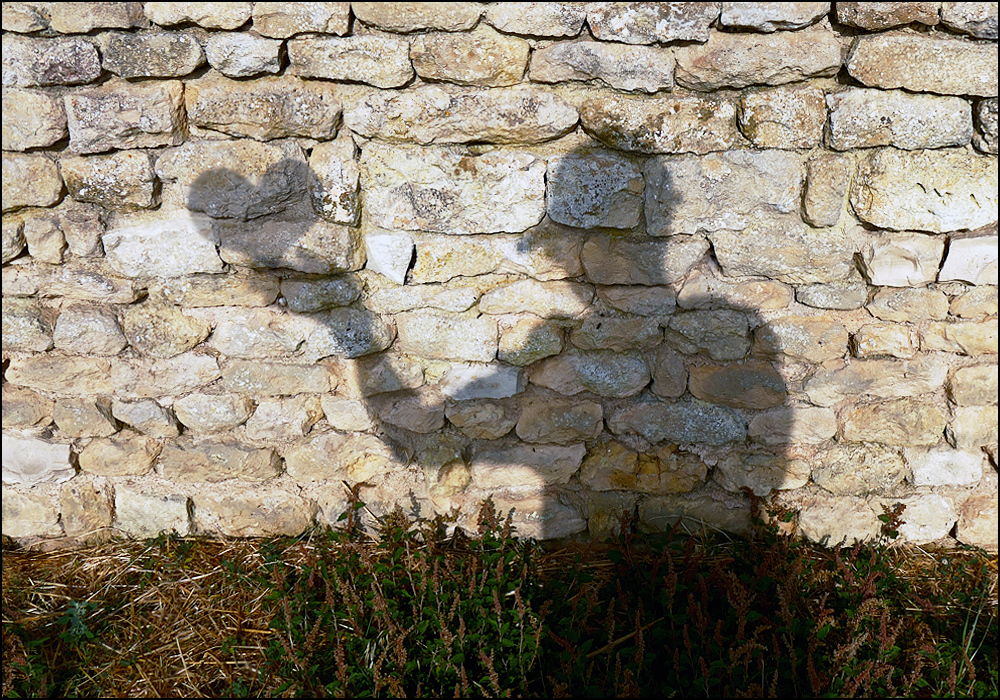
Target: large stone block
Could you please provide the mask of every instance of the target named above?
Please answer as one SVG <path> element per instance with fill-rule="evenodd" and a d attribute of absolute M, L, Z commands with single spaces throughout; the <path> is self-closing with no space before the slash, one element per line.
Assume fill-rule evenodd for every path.
<path fill-rule="evenodd" d="M 578 35 L 586 18 L 586 8 L 564 3 L 542 2 L 496 2 L 486 7 L 484 18 L 487 22 L 502 32 L 534 36 L 571 37 Z"/>
<path fill-rule="evenodd" d="M 677 305 L 684 309 L 725 308 L 748 310 L 775 310 L 787 307 L 792 301 L 794 297 L 792 288 L 784 284 L 768 280 L 753 280 L 737 281 L 707 273 L 696 268 L 687 278 L 677 297 Z"/>
<path fill-rule="evenodd" d="M 68 133 L 65 112 L 61 98 L 39 91 L 17 89 L 4 87 L 2 94 L 2 140 L 4 150 L 21 151 L 33 148 L 50 146 L 64 139 Z"/>
<path fill-rule="evenodd" d="M 5 379 L 11 383 L 58 395 L 108 395 L 112 393 L 111 364 L 107 358 L 89 357 L 76 357 L 53 353 L 37 355 L 12 358 L 6 372 Z"/>
<path fill-rule="evenodd" d="M 836 7 L 837 22 L 864 29 L 880 30 L 913 23 L 918 23 L 931 26 L 938 24 L 939 20 L 938 14 L 941 3 L 937 2 L 837 2 Z"/>
<path fill-rule="evenodd" d="M 539 397 L 524 403 L 515 430 L 520 439 L 531 443 L 552 443 L 565 444 L 594 439 L 600 434 L 604 427 L 602 406 L 595 402 L 584 401 L 546 400 Z"/>
<path fill-rule="evenodd" d="M 544 359 L 531 367 L 529 374 L 531 382 L 537 385 L 552 389 L 564 395 L 574 395 L 584 391 L 610 398 L 624 398 L 636 395 L 650 383 L 650 374 L 647 364 L 641 355 L 635 352 L 619 352 L 608 350 L 585 351 L 569 350 L 558 355 Z"/>
<path fill-rule="evenodd" d="M 150 298 L 183 307 L 246 306 L 255 307 L 268 306 L 274 302 L 280 293 L 287 298 L 296 296 L 291 292 L 287 295 L 280 289 L 285 280 L 279 280 L 271 274 L 244 271 L 237 274 L 194 274 L 179 278 L 160 279 L 148 286 Z M 291 311 L 307 311 L 319 310 L 314 308 L 295 308 L 291 302 L 288 306 Z"/>
<path fill-rule="evenodd" d="M 115 399 L 112 402 L 112 415 L 119 421 L 134 428 L 144 434 L 154 438 L 166 438 L 175 437 L 180 433 L 178 421 L 171 411 L 151 399 L 141 399 L 134 401 L 126 401 Z"/>
<path fill-rule="evenodd" d="M 479 310 L 487 314 L 530 313 L 543 318 L 561 318 L 565 319 L 579 317 L 587 311 L 593 298 L 593 290 L 589 285 L 568 281 L 554 281 L 542 282 L 535 280 L 520 280 L 491 290 L 482 295 L 479 302 Z"/>
<path fill-rule="evenodd" d="M 115 527 L 133 537 L 144 538 L 153 538 L 164 532 L 168 533 L 175 532 L 182 537 L 191 534 L 191 529 L 189 499 L 184 495 L 156 493 L 149 492 L 150 487 L 115 484 Z"/>
<path fill-rule="evenodd" d="M 108 356 L 117 355 L 128 343 L 113 309 L 83 303 L 71 302 L 63 307 L 55 325 L 53 341 L 57 348 L 73 354 Z"/>
<path fill-rule="evenodd" d="M 799 530 L 805 538 L 829 547 L 840 546 L 851 546 L 858 542 L 870 541 L 876 538 L 881 530 L 881 524 L 867 499 L 862 497 L 846 498 L 821 493 L 808 498 L 802 505 L 799 511 Z"/>
<path fill-rule="evenodd" d="M 949 393 L 952 400 L 958 405 L 983 405 L 996 404 L 998 397 L 998 369 L 997 364 L 966 367 L 957 369 L 953 374 L 950 381 Z"/>
<path fill-rule="evenodd" d="M 977 285 L 989 285 L 996 286 L 998 281 L 998 238 L 996 224 L 978 231 L 953 235 L 949 241 L 948 252 L 937 279 L 941 281 L 962 281 Z"/>
<path fill-rule="evenodd" d="M 783 378 L 769 363 L 757 361 L 749 361 L 739 365 L 699 365 L 690 367 L 689 390 L 694 397 L 710 403 L 720 404 L 737 408 L 764 409 L 780 406 L 788 396 Z"/>
<path fill-rule="evenodd" d="M 333 142 L 319 144 L 313 148 L 309 158 L 309 165 L 315 178 L 310 189 L 310 195 L 315 211 L 326 219 L 340 224 L 351 225 L 356 223 L 360 212 L 359 193 L 360 168 L 356 160 L 357 150 L 353 141 L 349 135 L 344 134 Z"/>
<path fill-rule="evenodd" d="M 188 352 L 171 358 L 161 359 L 137 358 L 117 358 L 112 366 L 112 379 L 115 391 L 118 396 L 126 398 L 153 398 L 163 396 L 171 396 L 189 392 L 211 383 L 218 379 L 221 373 L 217 359 L 209 355 Z"/>
<path fill-rule="evenodd" d="M 391 449 L 382 441 L 370 434 L 344 434 L 333 432 L 314 432 L 286 451 L 284 457 L 288 474 L 301 484 L 313 481 L 338 482 L 345 479 L 351 483 L 359 483 L 383 475 L 400 466 L 393 456 Z"/>
<path fill-rule="evenodd" d="M 270 220 L 245 222 L 239 221 L 216 222 L 215 227 L 220 243 L 219 254 L 226 263 L 253 268 L 284 268 L 312 274 L 326 275 L 357 270 L 365 265 L 365 251 L 359 229 L 339 225 L 316 219 Z"/>
<path fill-rule="evenodd" d="M 878 286 L 899 287 L 922 286 L 937 280 L 945 242 L 943 238 L 917 234 L 902 233 L 881 235 L 870 240 L 861 253 L 860 260 L 865 275 L 871 284 Z"/>
<path fill-rule="evenodd" d="M 310 32 L 343 35 L 347 33 L 350 25 L 350 2 L 322 2 L 300 3 L 270 2 L 255 2 L 253 10 L 253 28 L 263 36 L 284 39 L 296 34 Z"/>
<path fill-rule="evenodd" d="M 254 482 L 265 481 L 279 474 L 280 458 L 271 448 L 257 449 L 229 440 L 206 440 L 197 442 L 186 436 L 165 444 L 157 460 L 158 470 L 164 478 L 178 482 L 207 482 L 212 483 L 235 479 Z"/>
<path fill-rule="evenodd" d="M 985 153 L 996 155 L 998 151 L 998 99 L 995 97 L 991 99 L 979 101 L 976 107 L 975 114 L 976 131 L 973 136 L 973 142 L 976 148 Z"/>
<path fill-rule="evenodd" d="M 143 18 L 144 20 L 142 2 L 86 3 L 62 2 L 54 2 L 47 5 L 51 28 L 62 34 L 85 34 L 95 29 L 112 28 L 129 28 L 142 25 Z"/>
<path fill-rule="evenodd" d="M 953 30 L 979 38 L 996 40 L 998 35 L 998 8 L 993 2 L 941 2 L 941 23 Z"/>
<path fill-rule="evenodd" d="M 703 42 L 709 39 L 709 27 L 719 15 L 721 3 L 713 2 L 685 3 L 677 2 L 651 3 L 630 3 L 595 2 L 587 4 L 587 21 L 593 35 L 599 40 L 635 44 L 664 43 L 678 41 L 694 41 Z"/>
<path fill-rule="evenodd" d="M 250 34 L 236 33 L 213 33 L 205 43 L 205 53 L 209 65 L 227 77 L 240 78 L 250 77 L 264 73 L 278 73 L 281 69 L 283 42 L 279 40 L 266 38 Z"/>
<path fill-rule="evenodd" d="M 118 216 L 112 221 L 102 239 L 109 265 L 116 272 L 127 277 L 180 277 L 195 273 L 214 273 L 223 271 L 223 264 L 216 250 L 212 221 L 204 215 L 175 210 L 136 213 Z"/>
<path fill-rule="evenodd" d="M 998 303 L 997 286 L 984 286 L 982 287 L 974 287 L 952 299 L 950 306 L 950 313 L 958 317 L 968 319 L 980 319 L 998 314 Z"/>
<path fill-rule="evenodd" d="M 756 442 L 767 445 L 790 444 L 794 445 L 823 443 L 835 436 L 838 428 L 835 412 L 827 408 L 809 407 L 794 407 L 784 406 L 755 414 L 751 419 L 748 428 L 748 436 Z"/>
<path fill-rule="evenodd" d="M 843 410 L 839 416 L 842 434 L 845 440 L 852 442 L 876 442 L 889 445 L 935 445 L 943 439 L 947 416 L 937 404 L 913 398 L 903 398 L 871 404 L 863 404 Z"/>
<path fill-rule="evenodd" d="M 870 323 L 864 325 L 852 334 L 851 341 L 851 351 L 854 356 L 862 358 L 885 356 L 890 356 L 902 358 L 911 358 L 916 354 L 919 344 L 919 337 L 916 331 L 909 325 L 885 323 Z"/>
<path fill-rule="evenodd" d="M 22 430 L 31 430 L 37 428 L 43 428 L 51 423 L 54 401 L 31 390 L 4 383 L 2 387 L 2 424 L 4 428 L 12 428 Z"/>
<path fill-rule="evenodd" d="M 179 421 L 187 428 L 196 432 L 218 432 L 229 431 L 245 422 L 254 410 L 253 402 L 247 396 L 236 394 L 220 394 L 192 393 L 176 400 L 173 405 L 173 410 Z"/>
<path fill-rule="evenodd" d="M 968 406 L 958 406 L 953 411 L 953 416 L 948 428 L 948 441 L 959 449 L 968 450 L 974 450 L 983 446 L 996 445 L 998 441 L 998 415 L 995 406 L 972 407 Z"/>
<path fill-rule="evenodd" d="M 402 87 L 413 78 L 414 73 L 409 56 L 409 43 L 408 38 L 390 35 L 356 35 L 347 37 L 309 36 L 295 38 L 286 43 L 292 72 L 301 77 L 362 82 L 382 88 Z"/>
<path fill-rule="evenodd" d="M 60 520 L 66 535 L 79 537 L 87 541 L 99 541 L 109 535 L 108 529 L 113 521 L 113 490 L 104 478 L 82 475 L 61 486 L 60 492 Z"/>
<path fill-rule="evenodd" d="M 388 4 L 380 2 L 357 2 L 351 3 L 354 16 L 364 23 L 388 31 L 402 33 L 428 29 L 447 31 L 462 31 L 472 28 L 478 21 L 483 11 L 483 7 L 480 3 L 466 2 L 452 2 L 444 6 L 434 2 L 401 2 Z"/>
<path fill-rule="evenodd" d="M 805 460 L 791 459 L 783 452 L 758 451 L 744 452 L 730 453 L 719 462 L 713 475 L 713 480 L 728 491 L 740 493 L 749 488 L 757 497 L 766 497 L 773 491 L 798 489 L 806 485 L 809 481 L 812 466 Z"/>
<path fill-rule="evenodd" d="M 830 113 L 828 144 L 834 149 L 843 151 L 861 147 L 890 146 L 909 150 L 967 145 L 973 135 L 971 105 L 962 98 L 931 95 L 915 95 L 899 90 L 853 88 L 827 96 Z"/>
<path fill-rule="evenodd" d="M 3 152 L 2 157 L 2 181 L 3 199 L 2 208 L 3 212 L 34 206 L 47 207 L 59 202 L 63 192 L 63 182 L 55 162 L 42 154 L 23 154 Z"/>
<path fill-rule="evenodd" d="M 574 155 L 550 159 L 548 167 L 546 198 L 546 211 L 555 222 L 581 228 L 607 227 L 622 229 L 635 228 L 639 223 L 643 206 L 643 177 L 639 169 L 629 161 L 610 154 L 594 153 L 586 155 Z"/>
<path fill-rule="evenodd" d="M 313 525 L 318 506 L 286 487 L 274 486 L 227 492 L 195 495 L 193 499 L 196 530 L 206 534 L 221 534 L 227 537 L 272 537 L 279 536 L 296 537 Z"/>
<path fill-rule="evenodd" d="M 361 292 L 360 283 L 348 276 L 314 278 L 303 276 L 284 277 L 280 282 L 280 293 L 289 311 L 300 313 L 310 313 L 347 305 L 356 300 Z M 263 275 L 264 279 L 274 279 L 269 275 Z M 260 305 L 265 307 L 270 302 Z"/>
<path fill-rule="evenodd" d="M 557 43 L 534 51 L 531 60 L 530 75 L 532 82 L 557 83 L 572 81 L 595 81 L 609 87 L 624 91 L 654 93 L 673 89 L 675 60 L 672 53 L 667 50 L 644 46 L 634 46 L 596 42 L 575 42 L 571 43 Z"/>
<path fill-rule="evenodd" d="M 96 153 L 117 149 L 151 148 L 182 143 L 184 136 L 183 83 L 176 81 L 132 83 L 121 81 L 111 81 L 98 87 L 73 91 L 64 96 L 70 139 L 70 150 L 77 153 Z"/>
<path fill-rule="evenodd" d="M 998 343 L 998 326 L 996 317 L 982 322 L 963 321 L 954 323 L 938 322 L 929 324 L 921 334 L 921 349 L 956 353 L 972 356 L 997 353 Z"/>
<path fill-rule="evenodd" d="M 754 331 L 754 353 L 778 359 L 786 356 L 818 363 L 844 356 L 847 352 L 848 334 L 843 325 L 834 318 L 802 316 L 788 316 L 771 320 Z"/>
<path fill-rule="evenodd" d="M 246 423 L 246 434 L 251 440 L 264 441 L 271 440 L 275 441 L 297 439 L 309 432 L 313 425 L 323 417 L 319 398 L 313 395 L 301 395 L 303 396 L 269 398 L 260 400 L 255 410 Z"/>
<path fill-rule="evenodd" d="M 821 406 L 831 406 L 846 398 L 853 398 L 867 395 L 883 398 L 906 397 L 937 393 L 943 386 L 947 376 L 947 366 L 940 358 L 932 356 L 919 356 L 911 360 L 902 361 L 877 359 L 869 360 L 855 360 L 849 363 L 839 362 L 818 370 L 812 377 L 806 380 L 804 387 L 810 401 Z"/>
<path fill-rule="evenodd" d="M 201 44 L 193 33 L 181 32 L 129 33 L 110 32 L 99 36 L 98 42 L 101 49 L 103 69 L 127 79 L 142 78 L 166 78 L 187 76 L 205 63 L 205 54 Z"/>
<path fill-rule="evenodd" d="M 55 401 L 53 412 L 53 419 L 62 435 L 74 438 L 99 437 L 105 437 L 117 433 L 118 427 L 111 414 L 110 401 L 105 399 L 79 398 L 62 398 Z"/>
<path fill-rule="evenodd" d="M 734 494 L 715 487 L 708 489 L 701 489 L 689 494 L 674 494 L 643 499 L 638 508 L 639 530 L 646 533 L 657 533 L 670 532 L 679 525 L 679 531 L 703 536 L 721 530 L 734 533 L 747 533 L 751 526 L 749 498 L 742 494 Z"/>
<path fill-rule="evenodd" d="M 897 489 L 907 476 L 906 465 L 898 447 L 889 447 L 873 443 L 838 443 L 819 450 L 812 458 L 813 465 L 812 478 L 817 485 L 837 496 L 858 495 L 891 492 Z"/>
<path fill-rule="evenodd" d="M 758 148 L 812 148 L 820 143 L 827 115 L 823 91 L 813 86 L 792 85 L 766 89 L 744 95 L 739 112 L 740 131 Z"/>
<path fill-rule="evenodd" d="M 75 261 L 60 265 L 29 265 L 7 266 L 3 268 L 3 295 L 18 296 L 63 297 L 117 304 L 127 304 L 136 300 L 139 295 L 138 285 L 132 280 L 115 276 L 108 265 L 102 261 L 85 262 Z"/>
<path fill-rule="evenodd" d="M 951 499 L 937 494 L 921 494 L 902 499 L 898 502 L 905 506 L 903 518 L 905 522 L 898 528 L 901 539 L 916 544 L 923 544 L 948 537 L 958 519 L 958 514 Z"/>
<path fill-rule="evenodd" d="M 190 312 L 190 317 L 185 317 L 178 309 L 168 309 L 173 321 L 182 328 L 188 327 L 195 330 L 195 322 L 204 328 L 199 340 L 206 338 L 210 329 L 212 334 L 207 343 L 208 347 L 228 357 L 253 358 L 266 358 L 293 354 L 302 346 L 310 329 L 307 319 L 288 314 L 278 308 L 248 308 L 214 307 Z M 169 332 L 163 340 L 170 340 Z M 185 318 L 191 320 L 185 324 Z"/>
<path fill-rule="evenodd" d="M 54 443 L 47 440 L 4 433 L 2 443 L 2 483 L 29 486 L 45 483 L 60 483 L 71 479 L 76 473 L 71 457 L 71 445 Z"/>
<path fill-rule="evenodd" d="M 94 44 L 83 38 L 47 38 L 23 37 L 5 33 L 2 39 L 3 87 L 27 87 L 57 85 L 73 85 L 91 82 L 101 75 L 100 58 Z"/>
<path fill-rule="evenodd" d="M 578 471 L 587 450 L 582 443 L 567 445 L 485 443 L 478 446 L 470 464 L 473 485 L 481 489 L 508 489 L 512 491 L 527 491 L 538 490 L 549 485 L 565 483 Z"/>
<path fill-rule="evenodd" d="M 911 473 L 910 480 L 914 486 L 973 486 L 979 483 L 983 476 L 985 456 L 980 450 L 975 452 L 954 450 L 947 448 L 907 448 L 903 452 Z"/>
<path fill-rule="evenodd" d="M 654 443 L 663 442 L 720 445 L 744 440 L 746 436 L 746 426 L 742 418 L 730 408 L 711 405 L 695 400 L 672 402 L 637 402 L 613 412 L 607 420 L 608 429 L 617 434 L 637 434 Z"/>
<path fill-rule="evenodd" d="M 254 2 L 171 2 L 167 3 L 144 3 L 145 16 L 152 22 L 162 26 L 168 26 L 191 22 L 205 28 L 231 30 L 239 28 L 250 19 Z"/>
<path fill-rule="evenodd" d="M 432 33 L 415 36 L 410 48 L 410 56 L 417 74 L 425 80 L 451 82 L 463 85 L 480 86 L 504 86 L 516 84 L 522 80 L 527 65 L 530 48 L 529 43 L 523 39 L 502 35 L 485 24 L 469 32 L 455 33 Z"/>
<path fill-rule="evenodd" d="M 480 399 L 500 399 L 516 395 L 523 390 L 523 377 L 519 368 L 497 363 L 484 364 L 472 363 L 453 363 L 448 371 L 437 385 L 443 396 L 458 401 L 464 401 Z"/>
<path fill-rule="evenodd" d="M 806 165 L 807 173 L 802 211 L 804 220 L 811 225 L 817 227 L 835 226 L 840 219 L 854 168 L 852 160 L 848 156 L 826 153 L 811 157 Z"/>
<path fill-rule="evenodd" d="M 750 348 L 748 316 L 740 311 L 725 309 L 718 310 L 698 310 L 676 314 L 670 320 L 665 331 L 665 339 L 669 345 L 688 355 L 703 353 L 717 361 L 727 361 L 742 360 L 747 354 Z"/>
<path fill-rule="evenodd" d="M 581 258 L 589 281 L 603 285 L 636 285 L 653 286 L 674 283 L 683 279 L 705 254 L 710 246 L 702 236 L 676 236 L 666 240 L 643 240 L 598 236 L 593 236 L 583 245 Z"/>
<path fill-rule="evenodd" d="M 15 538 L 58 537 L 62 535 L 63 531 L 59 521 L 59 511 L 55 495 L 52 491 L 42 491 L 35 489 L 23 492 L 4 487 L 2 494 L 2 527 L 4 536 Z M 5 30 L 7 26 L 6 20 L 4 24 Z"/>
<path fill-rule="evenodd" d="M 867 305 L 868 310 L 876 317 L 885 321 L 906 322 L 941 319 L 947 315 L 949 304 L 946 295 L 938 289 L 904 287 L 898 288 L 887 287 L 879 290 Z"/>
<path fill-rule="evenodd" d="M 14 298 L 3 300 L 2 319 L 2 347 L 5 352 L 10 351 L 43 352 L 52 348 L 54 343 L 51 313 L 35 299 Z"/>
<path fill-rule="evenodd" d="M 112 210 L 130 210 L 150 208 L 159 204 L 159 187 L 148 153 L 143 151 L 121 151 L 113 154 L 93 156 L 73 156 L 61 159 L 60 164 L 63 178 L 70 195 L 75 200 L 99 205 Z"/>
<path fill-rule="evenodd" d="M 431 311 L 414 311 L 400 314 L 396 318 L 398 336 L 397 347 L 399 351 L 430 359 L 461 360 L 481 362 L 491 362 L 496 356 L 498 339 L 497 320 L 486 316 L 475 317 Z"/>
<path fill-rule="evenodd" d="M 770 33 L 775 31 L 800 29 L 816 22 L 829 13 L 831 3 L 827 2 L 723 2 L 720 23 L 724 27 Z"/>
<path fill-rule="evenodd" d="M 222 373 L 221 389 L 227 391 L 267 396 L 307 393 L 325 393 L 336 388 L 337 376 L 328 364 L 312 364 L 302 365 L 244 360 L 237 360 L 228 363 Z"/>
<path fill-rule="evenodd" d="M 392 344 L 394 336 L 392 327 L 370 311 L 351 308 L 335 308 L 310 316 L 305 346 L 302 348 L 307 358 L 314 360 L 333 356 L 343 358 L 359 357 L 383 350 Z"/>
<path fill-rule="evenodd" d="M 650 350 L 661 344 L 663 337 L 659 320 L 648 318 L 622 318 L 593 314 L 586 316 L 582 325 L 571 332 L 570 339 L 575 347 L 586 350 L 597 350 L 606 349 L 618 351 L 633 350 Z"/>

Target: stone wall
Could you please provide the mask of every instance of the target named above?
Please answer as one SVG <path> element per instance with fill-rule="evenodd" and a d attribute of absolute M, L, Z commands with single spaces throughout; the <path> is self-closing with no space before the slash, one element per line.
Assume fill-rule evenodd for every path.
<path fill-rule="evenodd" d="M 789 508 L 801 533 L 815 540 L 872 537 L 884 506 L 905 503 L 903 536 L 918 543 L 948 536 L 986 546 L 997 543 L 997 3 L 10 3 L 3 3 L 3 533 L 17 538 L 151 536 L 162 530 L 235 536 L 290 534 L 337 521 L 347 505 L 345 485 L 357 485 L 372 517 L 399 505 L 428 514 L 461 507 L 464 519 L 489 494 L 531 536 L 605 535 L 631 510 L 643 529 L 747 527 L 750 490 Z"/>

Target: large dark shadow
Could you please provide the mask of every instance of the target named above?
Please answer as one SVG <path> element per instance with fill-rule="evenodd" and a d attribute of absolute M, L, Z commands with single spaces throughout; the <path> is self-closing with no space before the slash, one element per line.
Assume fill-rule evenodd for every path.
<path fill-rule="evenodd" d="M 279 448 L 284 458 L 304 445 L 313 457 L 328 455 L 330 485 L 306 487 L 320 502 L 324 521 L 333 522 L 347 502 L 340 480 L 363 483 L 360 494 L 374 518 L 396 507 L 394 493 L 410 491 L 403 508 L 424 515 L 460 508 L 467 526 L 479 501 L 490 495 L 501 510 L 513 509 L 519 533 L 540 538 L 568 537 L 588 529 L 599 537 L 616 530 L 621 512 L 635 514 L 643 531 L 688 530 L 743 530 L 749 525 L 749 488 L 759 496 L 808 481 L 790 472 L 787 448 L 795 427 L 776 342 L 752 302 L 754 279 L 724 279 L 705 236 L 697 232 L 653 237 L 645 233 L 653 218 L 659 231 L 668 230 L 679 199 L 677 182 L 651 159 L 595 148 L 549 160 L 546 176 L 546 214 L 523 234 L 454 235 L 457 256 L 465 247 L 503 240 L 508 260 L 488 272 L 486 293 L 473 278 L 424 273 L 443 240 L 432 225 L 442 206 L 459 206 L 435 187 L 409 181 L 395 194 L 432 224 L 429 231 L 381 231 L 369 221 L 360 229 L 378 235 L 369 242 L 401 246 L 382 274 L 363 268 L 348 248 L 366 244 L 353 224 L 334 224 L 319 214 L 336 210 L 342 222 L 350 219 L 349 202 L 338 202 L 304 157 L 276 161 L 254 179 L 224 167 L 200 173 L 185 192 L 187 209 L 213 218 L 212 235 L 225 262 L 274 276 L 282 295 L 265 313 L 301 320 L 303 330 L 283 359 L 250 350 L 228 361 L 332 366 L 338 386 L 323 399 L 324 418 L 296 445 Z M 448 354 L 448 337 L 464 348 L 467 333 L 498 320 L 499 359 Z M 446 339 L 419 347 L 420 323 Z M 325 478 L 298 472 L 299 482 Z"/>

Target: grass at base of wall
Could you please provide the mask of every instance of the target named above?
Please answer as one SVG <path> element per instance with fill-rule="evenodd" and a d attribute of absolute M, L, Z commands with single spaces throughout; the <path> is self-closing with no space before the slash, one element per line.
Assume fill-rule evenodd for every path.
<path fill-rule="evenodd" d="M 998 694 L 996 556 L 973 548 L 933 551 L 881 541 L 833 551 L 780 536 L 762 524 L 751 537 L 708 541 L 670 535 L 656 539 L 625 534 L 613 542 L 556 548 L 514 538 L 509 523 L 487 502 L 480 511 L 478 533 L 449 532 L 445 520 L 411 522 L 401 512 L 385 519 L 377 536 L 366 535 L 352 518 L 339 531 L 316 531 L 299 538 L 226 541 L 169 536 L 45 553 L 4 548 L 3 559 L 3 696 L 494 696 L 994 696 Z"/>

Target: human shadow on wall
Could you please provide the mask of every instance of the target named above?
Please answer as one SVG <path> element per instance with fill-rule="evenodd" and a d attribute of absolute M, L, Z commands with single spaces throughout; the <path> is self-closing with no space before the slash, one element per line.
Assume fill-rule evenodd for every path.
<path fill-rule="evenodd" d="M 274 328 L 247 328 L 244 348 L 226 362 L 274 360 L 269 335 L 293 333 L 281 363 L 330 365 L 337 380 L 329 392 L 319 386 L 325 417 L 294 443 L 280 449 L 289 472 L 320 504 L 323 521 L 334 522 L 347 503 L 341 481 L 362 482 L 361 496 L 376 517 L 396 507 L 395 494 L 409 492 L 403 508 L 426 515 L 460 508 L 467 526 L 480 501 L 490 495 L 501 510 L 514 509 L 519 534 L 542 538 L 566 537 L 587 529 L 598 537 L 616 531 L 622 511 L 636 515 L 642 530 L 742 530 L 749 526 L 748 486 L 759 496 L 805 483 L 788 468 L 787 444 L 795 426 L 775 344 L 764 319 L 739 292 L 739 281 L 722 279 L 707 239 L 699 233 L 647 236 L 648 219 L 669 222 L 680 195 L 666 170 L 653 173 L 650 160 L 601 149 L 582 149 L 547 162 L 545 212 L 524 233 L 485 232 L 481 235 L 453 235 L 456 254 L 497 241 L 506 252 L 480 283 L 440 264 L 442 205 L 457 206 L 452 194 L 413 181 L 390 193 L 419 219 L 422 230 L 380 230 L 387 217 L 366 212 L 365 230 L 403 241 L 402 285 L 366 268 L 350 248 L 364 245 L 355 226 L 333 224 L 318 213 L 330 206 L 323 179 L 303 157 L 276 161 L 255 177 L 218 167 L 203 172 L 186 188 L 186 208 L 213 218 L 212 235 L 225 263 L 264 271 L 279 281 L 282 297 L 256 323 L 275 323 Z M 467 350 L 470 334 L 483 333 L 488 347 L 491 326 L 500 359 Z M 326 474 L 295 465 L 325 459 L 329 466 Z M 301 321 L 299 331 L 282 327 L 281 317 Z M 446 147 L 475 159 L 470 149 Z M 432 325 L 446 342 L 433 342 Z"/>

